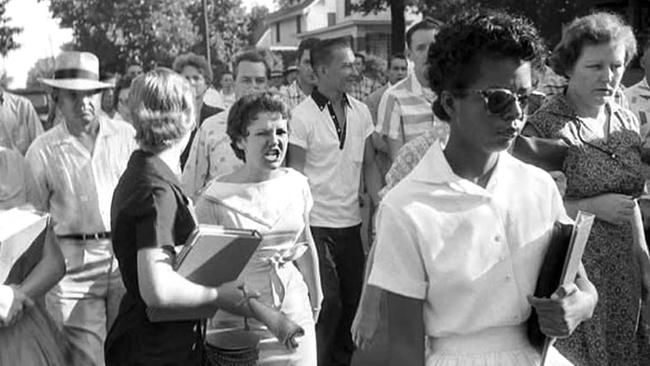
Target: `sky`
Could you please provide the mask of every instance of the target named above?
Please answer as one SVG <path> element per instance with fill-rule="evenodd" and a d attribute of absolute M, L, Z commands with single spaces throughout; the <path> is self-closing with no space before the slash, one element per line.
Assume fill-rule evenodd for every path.
<path fill-rule="evenodd" d="M 53 19 L 48 9 L 49 1 L 25 0 L 9 0 L 6 9 L 6 15 L 11 18 L 10 25 L 22 27 L 23 31 L 16 37 L 16 41 L 22 46 L 18 49 L 9 52 L 7 56 L 0 60 L 0 64 L 5 68 L 9 76 L 13 77 L 10 89 L 25 87 L 28 71 L 39 58 L 56 56 L 60 51 L 60 46 L 72 40 L 72 29 L 60 29 L 57 21 Z M 263 5 L 275 10 L 274 0 L 241 0 L 246 10 L 256 5 Z"/>

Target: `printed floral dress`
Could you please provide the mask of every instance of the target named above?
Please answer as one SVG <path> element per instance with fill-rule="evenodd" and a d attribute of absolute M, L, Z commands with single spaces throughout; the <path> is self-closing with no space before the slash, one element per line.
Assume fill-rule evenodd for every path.
<path fill-rule="evenodd" d="M 637 261 L 633 254 L 633 238 L 630 224 L 613 224 L 596 218 L 582 259 L 589 277 L 598 290 L 599 301 L 592 318 L 579 326 L 572 336 L 557 343 L 557 348 L 569 359 L 577 365 L 650 365 L 650 349 L 644 326 L 640 319 L 641 278 Z M 563 167 L 567 180 L 566 199 L 582 199 L 609 193 L 637 196 L 643 191 L 644 181 L 640 171 L 641 167 L 640 150 L 642 141 L 638 131 L 638 123 L 630 112 L 614 104 L 605 105 L 610 116 L 609 133 L 606 139 L 596 137 L 568 104 L 564 95 L 559 95 L 553 98 L 529 119 L 528 123 L 537 130 L 541 137 L 562 139 L 570 145 Z"/>

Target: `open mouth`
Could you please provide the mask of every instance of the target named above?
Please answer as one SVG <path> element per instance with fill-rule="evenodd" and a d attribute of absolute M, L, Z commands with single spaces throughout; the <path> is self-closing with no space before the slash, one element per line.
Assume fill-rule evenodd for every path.
<path fill-rule="evenodd" d="M 270 162 L 274 162 L 278 161 L 281 157 L 281 155 L 282 151 L 278 148 L 274 148 L 269 150 L 263 155 L 265 159 Z"/>

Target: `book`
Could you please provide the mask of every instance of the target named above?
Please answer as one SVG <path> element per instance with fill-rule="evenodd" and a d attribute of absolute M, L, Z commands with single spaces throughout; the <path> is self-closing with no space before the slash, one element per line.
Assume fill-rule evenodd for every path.
<path fill-rule="evenodd" d="M 217 287 L 224 283 L 236 280 L 257 249 L 262 239 L 261 235 L 256 230 L 234 229 L 213 225 L 200 224 L 190 236 L 176 257 L 173 267 L 176 272 L 194 283 L 209 287 Z M 160 308 L 148 307 L 146 312 L 149 320 L 153 322 L 202 319 L 212 317 L 215 311 L 214 305 L 205 307 L 181 308 Z"/>
<path fill-rule="evenodd" d="M 573 225 L 559 223 L 555 223 L 552 237 L 539 274 L 534 296 L 539 297 L 549 297 L 560 287 L 574 282 L 578 273 L 583 253 L 586 246 L 595 217 L 596 216 L 590 213 L 579 211 Z M 534 346 L 541 350 L 542 358 L 539 366 L 544 366 L 547 354 L 555 339 L 547 337 L 541 332 L 534 308 L 528 323 L 528 333 L 529 339 Z"/>
<path fill-rule="evenodd" d="M 44 236 L 49 218 L 48 214 L 28 209 L 18 208 L 0 211 L 0 284 L 5 282 L 13 266 L 20 258 L 31 246 L 37 240 L 44 240 Z"/>

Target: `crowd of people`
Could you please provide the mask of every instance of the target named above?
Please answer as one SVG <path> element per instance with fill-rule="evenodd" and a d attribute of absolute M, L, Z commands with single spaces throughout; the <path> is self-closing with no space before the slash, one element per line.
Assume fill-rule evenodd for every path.
<path fill-rule="evenodd" d="M 390 55 L 384 84 L 363 73 L 366 56 L 354 50 L 347 39 L 304 39 L 298 47 L 295 64 L 276 76 L 260 49 L 243 50 L 218 78 L 221 90 L 214 89 L 212 67 L 202 55 L 180 54 L 171 65 L 147 70 L 131 64 L 122 75 L 100 72 L 99 59 L 89 52 L 65 51 L 56 58 L 54 76 L 42 80 L 56 107 L 43 124 L 27 100 L 2 90 L 0 97 L 0 210 L 28 205 L 51 216 L 43 240 L 35 242 L 14 266 L 0 289 L 0 365 L 201 365 L 215 363 L 205 339 L 215 335 L 236 344 L 242 329 L 256 337 L 257 365 L 350 366 L 356 351 L 381 353 L 385 365 L 539 365 L 543 353 L 527 339 L 527 321 L 534 310 L 542 333 L 557 340 L 546 355 L 546 365 L 650 365 L 650 260 L 643 221 L 650 221 L 650 206 L 643 199 L 650 173 L 650 150 L 646 147 L 650 106 L 650 40 L 641 46 L 641 63 L 647 73 L 640 83 L 625 89 L 620 80 L 638 50 L 632 28 L 618 15 L 602 12 L 578 18 L 566 26 L 552 53 L 529 20 L 499 11 L 474 9 L 459 13 L 444 22 L 426 18 L 407 29 L 405 52 Z M 194 283 L 174 271 L 178 251 L 201 223 L 260 232 L 261 243 L 236 280 L 214 288 Z M 595 219 L 577 276 L 546 299 L 533 294 L 556 223 L 571 223 L 579 211 L 594 213 Z M 151 321 L 149 308 L 211 310 L 213 317 L 173 321 Z"/>

